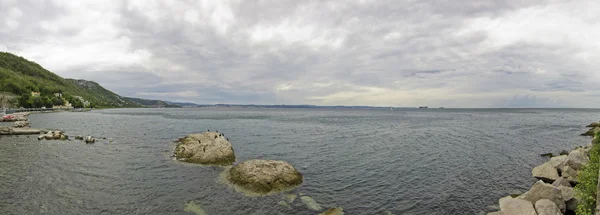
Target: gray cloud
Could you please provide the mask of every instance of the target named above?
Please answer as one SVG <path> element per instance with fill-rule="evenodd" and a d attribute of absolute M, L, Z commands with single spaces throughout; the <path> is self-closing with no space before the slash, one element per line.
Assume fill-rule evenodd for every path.
<path fill-rule="evenodd" d="M 422 105 L 456 107 L 494 107 L 534 105 L 561 106 L 556 101 L 583 107 L 597 102 L 582 102 L 598 90 L 600 64 L 592 60 L 600 55 L 597 45 L 586 41 L 595 36 L 600 36 L 600 23 L 589 22 L 595 18 L 587 16 L 572 16 L 573 11 L 599 9 L 600 4 L 594 1 L 571 2 L 567 1 L 481 1 L 458 4 L 453 1 L 241 1 L 108 1 L 73 4 L 67 1 L 42 1 L 14 1 L 0 0 L 0 13 L 9 14 L 4 22 L 0 21 L 0 47 L 32 59 L 60 75 L 95 80 L 108 88 L 126 96 L 204 103 L 310 104 L 381 105 L 411 106 Z"/>

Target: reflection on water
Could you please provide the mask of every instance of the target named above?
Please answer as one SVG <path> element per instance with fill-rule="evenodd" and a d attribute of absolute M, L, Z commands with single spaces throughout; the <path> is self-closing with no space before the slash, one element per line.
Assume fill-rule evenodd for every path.
<path fill-rule="evenodd" d="M 383 111 L 379 110 L 205 109 L 113 109 L 82 113 L 36 114 L 29 116 L 35 127 L 58 128 L 71 136 L 88 135 L 108 138 L 95 144 L 84 144 L 78 141 L 38 141 L 35 136 L 0 137 L 0 214 L 199 214 L 319 214 L 329 208 L 342 207 L 346 214 L 478 214 L 514 190 L 526 190 L 532 185 L 531 169 L 545 161 L 539 154 L 558 151 L 589 143 L 589 139 L 577 135 L 600 114 L 600 110 L 451 110 L 405 110 Z M 288 193 L 262 197 L 249 197 L 218 181 L 224 168 L 181 163 L 171 159 L 172 139 L 213 128 L 227 134 L 234 148 L 238 162 L 255 158 L 283 160 L 297 167 L 304 177 L 304 184 Z"/>

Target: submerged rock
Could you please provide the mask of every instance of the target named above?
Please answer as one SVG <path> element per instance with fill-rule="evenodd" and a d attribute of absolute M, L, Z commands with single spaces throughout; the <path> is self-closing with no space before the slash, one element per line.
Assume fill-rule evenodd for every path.
<path fill-rule="evenodd" d="M 548 162 L 536 167 L 532 170 L 532 174 L 535 178 L 546 181 L 552 182 L 559 178 L 558 172 L 556 168 L 549 162 Z"/>
<path fill-rule="evenodd" d="M 187 162 L 193 163 L 217 165 L 231 165 L 235 160 L 235 155 L 231 144 L 225 137 L 218 137 L 217 132 L 207 132 L 200 134 L 192 134 L 180 140 L 176 147 L 174 154 L 177 159 Z"/>
<path fill-rule="evenodd" d="M 545 154 L 541 154 L 540 156 L 545 157 L 551 157 L 549 158 L 553 157 L 553 154 L 551 153 L 543 153 Z"/>
<path fill-rule="evenodd" d="M 266 195 L 280 192 L 292 189 L 299 185 L 303 182 L 303 177 L 292 165 L 283 161 L 269 160 L 249 160 L 238 164 L 230 168 L 226 177 L 228 181 L 236 185 L 245 190 L 262 195 Z"/>
<path fill-rule="evenodd" d="M 561 190 L 556 188 L 549 184 L 547 184 L 542 181 L 537 181 L 531 188 L 529 191 L 518 197 L 520 199 L 527 200 L 532 204 L 542 199 L 548 199 L 555 203 L 563 214 L 566 210 L 566 205 L 561 193 Z"/>
<path fill-rule="evenodd" d="M 193 213 L 197 215 L 207 215 L 207 214 L 200 206 L 196 204 L 192 201 L 190 201 L 185 205 L 184 210 L 186 212 Z"/>
<path fill-rule="evenodd" d="M 308 196 L 301 196 L 300 198 L 303 203 L 310 209 L 315 211 L 319 211 L 322 210 L 322 206 L 319 204 L 312 198 Z"/>
<path fill-rule="evenodd" d="M 285 201 L 290 204 L 292 204 L 297 197 L 297 195 L 293 194 L 288 194 L 284 196 Z"/>
<path fill-rule="evenodd" d="M 535 208 L 537 212 L 538 215 L 562 215 L 562 214 L 560 210 L 556 205 L 555 203 L 550 200 L 546 199 L 540 199 L 542 200 L 538 200 L 535 204 Z"/>
<path fill-rule="evenodd" d="M 292 207 L 287 203 L 288 202 L 281 200 L 283 201 L 279 201 L 278 204 L 279 205 L 283 207 L 290 208 Z"/>
<path fill-rule="evenodd" d="M 344 214 L 343 209 L 344 208 L 338 207 L 334 208 L 330 208 L 324 212 L 318 215 L 342 215 Z"/>

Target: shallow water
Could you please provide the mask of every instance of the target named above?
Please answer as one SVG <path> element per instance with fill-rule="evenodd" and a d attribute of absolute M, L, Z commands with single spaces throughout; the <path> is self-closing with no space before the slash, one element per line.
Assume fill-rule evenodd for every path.
<path fill-rule="evenodd" d="M 545 161 L 539 154 L 558 151 L 589 143 L 589 139 L 577 135 L 585 131 L 585 125 L 600 118 L 600 110 L 578 109 L 461 109 L 393 110 L 257 109 L 114 109 L 80 113 L 33 114 L 29 117 L 33 127 L 58 128 L 70 135 L 90 135 L 113 139 L 87 145 L 77 141 L 37 141 L 35 136 L 0 137 L 0 214 L 195 214 L 184 210 L 185 206 L 211 214 L 317 214 L 321 212 L 311 210 L 299 194 L 310 197 L 323 208 L 342 207 L 347 214 L 478 214 L 510 192 L 527 190 L 535 180 L 531 176 L 531 169 Z M 232 142 L 238 161 L 255 158 L 278 159 L 290 162 L 304 175 L 304 184 L 290 193 L 299 195 L 288 207 L 279 204 L 289 199 L 284 194 L 265 197 L 249 197 L 218 181 L 223 168 L 180 163 L 171 159 L 172 139 L 208 129 L 218 130 L 226 135 Z"/>

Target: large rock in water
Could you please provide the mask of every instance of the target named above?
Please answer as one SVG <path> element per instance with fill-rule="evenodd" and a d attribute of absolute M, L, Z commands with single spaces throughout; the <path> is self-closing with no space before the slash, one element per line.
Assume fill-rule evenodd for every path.
<path fill-rule="evenodd" d="M 540 199 L 542 200 L 538 200 L 535 204 L 535 208 L 538 214 L 539 215 L 562 215 L 561 211 L 559 209 L 556 205 L 555 203 L 550 200 L 546 199 Z"/>
<path fill-rule="evenodd" d="M 531 188 L 529 191 L 518 197 L 519 199 L 523 199 L 528 201 L 534 203 L 542 199 L 548 199 L 555 203 L 563 214 L 566 210 L 566 205 L 564 200 L 562 196 L 561 190 L 549 184 L 547 184 L 542 181 L 537 181 Z"/>
<path fill-rule="evenodd" d="M 269 160 L 248 160 L 233 166 L 229 171 L 227 178 L 230 182 L 248 191 L 262 195 L 265 195 L 289 190 L 299 185 L 303 182 L 303 176 L 290 164 L 283 161 Z"/>
<path fill-rule="evenodd" d="M 547 162 L 543 164 L 532 169 L 532 176 L 538 179 L 550 182 L 552 182 L 558 179 L 559 177 L 557 169 L 549 162 Z"/>
<path fill-rule="evenodd" d="M 537 214 L 532 203 L 529 201 L 516 198 L 509 197 L 505 197 L 500 200 L 500 207 L 501 211 L 497 214 L 512 215 L 537 215 Z"/>
<path fill-rule="evenodd" d="M 192 163 L 216 165 L 231 165 L 235 160 L 235 155 L 231 143 L 223 136 L 219 133 L 215 132 L 206 132 L 201 134 L 191 134 L 179 140 L 175 150 L 175 157 L 179 160 Z"/>

